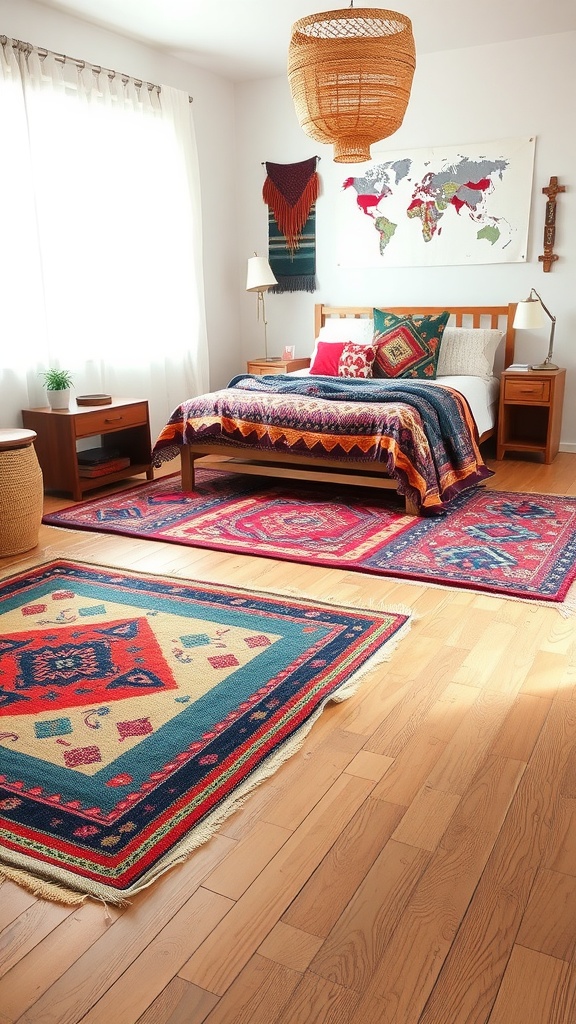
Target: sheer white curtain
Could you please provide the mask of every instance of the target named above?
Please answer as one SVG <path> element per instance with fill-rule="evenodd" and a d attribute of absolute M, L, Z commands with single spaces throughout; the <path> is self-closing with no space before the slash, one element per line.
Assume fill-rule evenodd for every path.
<path fill-rule="evenodd" d="M 208 389 L 208 360 L 203 297 L 199 181 L 195 141 L 188 95 L 169 87 L 151 88 L 98 69 L 15 49 L 10 41 L 0 48 L 0 99 L 2 231 L 0 247 L 0 426 L 20 426 L 20 409 L 46 404 L 40 372 L 54 365 L 72 372 L 76 394 L 102 392 L 149 400 L 154 435 L 180 400 Z"/>

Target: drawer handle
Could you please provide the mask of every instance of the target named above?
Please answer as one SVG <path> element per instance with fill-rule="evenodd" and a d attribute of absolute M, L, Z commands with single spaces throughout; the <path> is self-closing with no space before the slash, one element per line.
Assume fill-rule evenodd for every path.
<path fill-rule="evenodd" d="M 113 418 L 107 417 L 109 418 L 105 418 L 104 422 L 108 424 L 109 423 L 121 422 L 123 418 L 123 416 L 121 415 Z"/>

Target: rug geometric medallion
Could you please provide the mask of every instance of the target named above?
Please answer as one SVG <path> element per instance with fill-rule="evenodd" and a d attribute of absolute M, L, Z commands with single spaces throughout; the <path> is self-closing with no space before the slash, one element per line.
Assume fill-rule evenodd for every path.
<path fill-rule="evenodd" d="M 45 896 L 74 902 L 87 894 L 118 902 L 143 888 L 205 840 L 255 783 L 292 754 L 326 703 L 352 695 L 362 675 L 387 658 L 409 625 L 409 615 L 398 611 L 374 611 L 79 563 L 60 558 L 0 580 L 0 872 Z"/>
<path fill-rule="evenodd" d="M 182 492 L 179 474 L 75 505 L 45 516 L 44 523 L 68 528 L 110 533 L 356 571 L 543 602 L 563 602 L 576 576 L 576 497 L 491 490 L 482 486 L 462 493 L 451 501 L 445 514 L 424 518 L 406 516 L 395 496 L 364 488 L 294 482 L 284 486 L 237 474 L 198 469 L 195 492 Z"/>

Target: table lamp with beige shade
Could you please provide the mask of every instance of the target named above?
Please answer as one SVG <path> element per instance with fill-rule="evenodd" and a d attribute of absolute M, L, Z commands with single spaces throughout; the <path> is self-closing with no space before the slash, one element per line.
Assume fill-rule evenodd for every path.
<path fill-rule="evenodd" d="M 558 369 L 557 365 L 552 362 L 553 347 L 556 319 L 549 311 L 536 290 L 532 288 L 528 298 L 518 303 L 513 323 L 514 329 L 537 329 L 546 325 L 545 313 L 549 318 L 551 322 L 548 353 L 543 363 L 530 365 L 530 369 L 540 371 L 553 371 Z"/>
<path fill-rule="evenodd" d="M 248 291 L 256 292 L 258 297 L 257 312 L 257 319 L 260 320 L 261 315 L 264 328 L 264 345 L 265 351 L 264 356 L 268 360 L 267 341 L 267 324 L 264 298 L 264 294 L 268 289 L 278 282 L 271 269 L 267 258 L 259 256 L 255 253 L 254 256 L 248 259 L 246 289 Z"/>

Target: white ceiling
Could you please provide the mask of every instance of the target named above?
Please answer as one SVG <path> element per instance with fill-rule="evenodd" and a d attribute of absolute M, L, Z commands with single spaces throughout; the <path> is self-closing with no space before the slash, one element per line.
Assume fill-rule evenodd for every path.
<path fill-rule="evenodd" d="M 169 54 L 235 81 L 277 76 L 284 73 L 292 24 L 300 17 L 322 11 L 353 6 L 344 1 L 324 0 L 38 0 L 42 5 L 69 14 L 159 48 Z M 398 4 L 390 3 L 391 7 L 411 17 L 417 52 L 432 52 L 576 30 L 576 0 L 483 0 L 476 4 L 459 0 L 401 0 Z M 357 0 L 356 7 L 386 7 L 381 3 Z"/>

